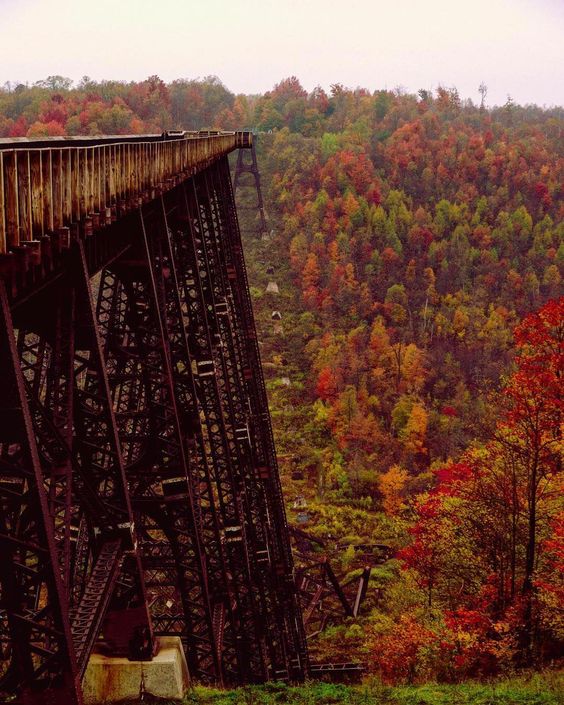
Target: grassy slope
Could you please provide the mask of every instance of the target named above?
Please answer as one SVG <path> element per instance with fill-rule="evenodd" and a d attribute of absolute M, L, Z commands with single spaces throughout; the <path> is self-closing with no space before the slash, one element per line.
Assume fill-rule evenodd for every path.
<path fill-rule="evenodd" d="M 273 705 L 277 704 L 300 705 L 328 704 L 367 705 L 519 705 L 561 705 L 564 701 L 564 673 L 548 671 L 531 677 L 498 681 L 487 684 L 470 682 L 457 685 L 446 685 L 428 684 L 420 686 L 387 687 L 376 683 L 369 683 L 359 686 L 350 686 L 322 683 L 315 683 L 299 687 L 289 687 L 283 684 L 274 683 L 259 687 L 252 687 L 229 691 L 221 691 L 204 688 L 196 688 L 186 697 L 186 703 L 192 705 Z"/>

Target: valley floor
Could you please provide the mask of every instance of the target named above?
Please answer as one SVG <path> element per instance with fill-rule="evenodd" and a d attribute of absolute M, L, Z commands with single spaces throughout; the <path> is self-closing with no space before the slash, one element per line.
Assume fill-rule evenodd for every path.
<path fill-rule="evenodd" d="M 435 684 L 389 687 L 376 682 L 368 682 L 362 685 L 350 686 L 317 682 L 297 687 L 291 687 L 284 684 L 274 683 L 258 687 L 251 687 L 228 691 L 197 687 L 188 694 L 185 701 L 186 705 L 269 705 L 282 704 L 287 705 L 423 705 L 562 705 L 564 701 L 564 673 L 560 671 L 546 671 L 532 676 L 495 681 L 488 683 L 469 682 L 455 685 Z"/>

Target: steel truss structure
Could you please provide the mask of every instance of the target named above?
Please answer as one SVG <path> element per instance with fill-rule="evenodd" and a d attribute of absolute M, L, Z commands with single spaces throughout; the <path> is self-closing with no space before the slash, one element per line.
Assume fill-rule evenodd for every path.
<path fill-rule="evenodd" d="M 256 195 L 256 203 L 242 203 L 240 200 L 239 211 L 248 210 L 255 214 L 257 221 L 256 233 L 259 235 L 267 234 L 268 230 L 261 185 L 260 173 L 256 153 L 256 146 L 257 138 L 255 135 L 250 150 L 239 150 L 235 167 L 233 184 L 235 193 L 244 191 L 247 199 L 253 198 L 251 191 Z M 244 178 L 248 174 L 251 178 Z"/>
<path fill-rule="evenodd" d="M 227 156 L 223 155 L 137 202 L 136 207 L 114 206 L 105 226 L 94 230 L 85 222 L 51 235 L 51 261 L 4 273 L 0 286 L 0 694 L 15 696 L 17 703 L 81 704 L 81 680 L 94 647 L 135 660 L 151 659 L 159 635 L 181 636 L 192 678 L 206 682 L 236 684 L 278 679 L 301 681 L 311 673 L 296 583 Z"/>

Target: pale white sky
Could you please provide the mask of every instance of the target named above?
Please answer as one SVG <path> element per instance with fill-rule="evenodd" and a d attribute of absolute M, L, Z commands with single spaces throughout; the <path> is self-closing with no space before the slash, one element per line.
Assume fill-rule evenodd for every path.
<path fill-rule="evenodd" d="M 89 0 L 0 0 L 0 81 L 32 82 L 56 73 L 78 80 L 85 74 L 97 79 L 141 80 L 154 73 L 167 81 L 181 77 L 192 78 L 215 74 L 234 92 L 264 92 L 285 76 L 296 75 L 308 91 L 318 84 L 328 89 L 332 82 L 375 89 L 402 85 L 408 90 L 456 85 L 461 95 L 479 101 L 478 86 L 482 80 L 489 86 L 488 105 L 504 103 L 508 93 L 518 103 L 564 104 L 564 0 L 339 0 Z"/>

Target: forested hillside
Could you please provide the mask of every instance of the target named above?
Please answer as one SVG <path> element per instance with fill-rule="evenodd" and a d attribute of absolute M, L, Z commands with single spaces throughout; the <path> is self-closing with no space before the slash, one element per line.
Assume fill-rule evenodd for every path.
<path fill-rule="evenodd" d="M 76 89 L 59 76 L 32 86 L 7 86 L 0 93 L 0 136 L 161 132 L 169 128 L 253 128 L 259 132 L 258 149 L 270 234 L 257 237 L 253 215 L 242 215 L 247 257 L 290 522 L 320 541 L 343 578 L 356 578 L 367 559 L 363 545 L 386 545 L 392 557 L 375 565 L 360 616 L 335 623 L 310 641 L 319 659 L 360 660 L 389 683 L 488 676 L 553 662 L 564 647 L 564 517 L 562 497 L 562 383 L 564 356 L 564 197 L 563 110 L 506 104 L 492 109 L 462 101 L 454 88 L 416 94 L 332 87 L 329 94 L 319 88 L 308 94 L 295 78 L 286 79 L 262 96 L 234 96 L 216 79 L 164 83 L 154 76 L 139 84 L 83 80 Z M 248 205 L 253 194 L 238 194 Z"/>

